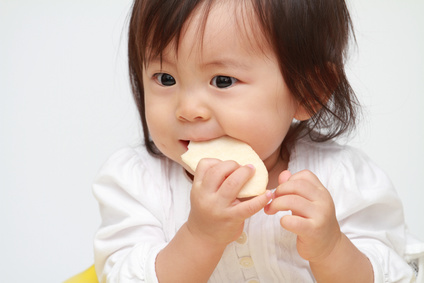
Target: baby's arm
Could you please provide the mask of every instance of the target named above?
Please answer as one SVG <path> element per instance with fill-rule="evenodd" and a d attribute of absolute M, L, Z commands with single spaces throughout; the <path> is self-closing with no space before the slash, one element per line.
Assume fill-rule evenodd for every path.
<path fill-rule="evenodd" d="M 264 194 L 247 201 L 239 202 L 236 198 L 242 186 L 253 174 L 255 170 L 247 166 L 241 166 L 232 161 L 220 161 L 213 159 L 203 159 L 198 165 L 194 179 L 191 194 L 191 211 L 188 219 L 170 242 L 158 255 L 156 262 L 156 272 L 160 282 L 206 282 L 209 278 L 219 261 L 227 244 L 237 239 L 242 232 L 245 219 L 251 216 L 263 208 L 270 201 L 271 193 Z"/>
<path fill-rule="evenodd" d="M 244 219 L 264 207 L 271 198 L 271 194 L 259 196 L 249 201 L 241 203 L 234 198 L 235 191 L 240 189 L 238 182 L 242 183 L 252 175 L 254 170 L 246 166 L 230 165 L 236 169 L 222 170 L 221 166 L 227 167 L 228 162 L 220 162 L 220 167 L 212 166 L 212 162 L 205 160 L 196 174 L 191 193 L 191 210 L 189 218 L 182 209 L 187 209 L 186 186 L 175 188 L 175 195 L 169 191 L 167 179 L 157 177 L 168 176 L 163 170 L 165 161 L 152 157 L 145 152 L 127 148 L 115 153 L 102 168 L 93 186 L 93 192 L 99 203 L 102 220 L 101 226 L 96 234 L 94 242 L 96 271 L 100 282 L 158 282 L 158 275 L 161 282 L 198 282 L 207 281 L 220 258 L 227 242 L 237 238 L 243 227 Z M 188 217 L 188 221 L 179 228 L 179 221 Z M 175 235 L 174 231 L 177 226 L 179 230 Z M 177 218 L 176 209 L 181 215 Z M 226 181 L 218 183 L 219 178 Z M 178 173 L 182 168 L 178 167 Z"/>
<path fill-rule="evenodd" d="M 297 249 L 301 257 L 309 261 L 311 269 L 317 282 L 373 282 L 373 271 L 371 263 L 365 255 L 357 249 L 347 237 L 341 231 L 335 213 L 334 204 L 330 194 L 313 173 L 305 171 L 292 175 L 287 170 L 280 175 L 279 181 L 280 185 L 275 192 L 275 198 L 266 208 L 267 214 L 274 214 L 278 211 L 291 210 L 292 214 L 281 218 L 281 226 L 297 235 Z"/>

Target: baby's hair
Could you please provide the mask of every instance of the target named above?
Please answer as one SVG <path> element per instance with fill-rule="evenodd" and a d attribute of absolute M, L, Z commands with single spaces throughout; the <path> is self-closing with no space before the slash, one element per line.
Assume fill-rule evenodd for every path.
<path fill-rule="evenodd" d="M 310 119 L 303 121 L 294 121 L 284 141 L 283 149 L 294 143 L 299 138 L 308 134 L 313 141 L 326 141 L 350 132 L 354 129 L 359 108 L 359 104 L 346 76 L 344 68 L 349 40 L 354 37 L 352 22 L 345 1 L 338 0 L 226 0 L 237 4 L 242 14 L 250 18 L 242 22 L 259 25 L 260 39 L 266 38 L 267 43 L 276 54 L 283 77 L 292 95 L 311 115 Z M 195 9 L 203 9 L 203 26 L 198 28 L 201 33 L 206 23 L 208 13 L 215 2 L 223 2 L 216 0 L 134 0 L 129 27 L 129 36 L 128 49 L 130 78 L 132 90 L 142 123 L 145 143 L 149 152 L 155 155 L 161 155 L 151 140 L 146 122 L 142 71 L 151 58 L 161 58 L 163 52 L 171 43 L 177 49 L 184 26 Z"/>

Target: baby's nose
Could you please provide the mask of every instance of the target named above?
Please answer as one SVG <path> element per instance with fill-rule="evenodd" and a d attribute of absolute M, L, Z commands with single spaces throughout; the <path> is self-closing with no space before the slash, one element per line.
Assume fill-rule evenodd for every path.
<path fill-rule="evenodd" d="M 178 120 L 186 122 L 197 122 L 209 120 L 211 116 L 211 112 L 208 105 L 200 97 L 195 94 L 183 94 L 178 97 L 178 101 L 176 111 L 176 116 Z"/>

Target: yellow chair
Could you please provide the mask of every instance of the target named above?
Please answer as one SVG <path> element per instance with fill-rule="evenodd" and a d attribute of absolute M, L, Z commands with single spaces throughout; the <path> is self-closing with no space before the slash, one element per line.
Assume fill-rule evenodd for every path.
<path fill-rule="evenodd" d="M 94 265 L 93 265 L 86 270 L 70 278 L 63 283 L 99 283 L 97 277 L 95 270 Z"/>

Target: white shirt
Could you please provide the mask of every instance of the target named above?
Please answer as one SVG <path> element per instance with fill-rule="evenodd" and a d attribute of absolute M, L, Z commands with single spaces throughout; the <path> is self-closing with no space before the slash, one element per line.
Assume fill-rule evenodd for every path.
<path fill-rule="evenodd" d="M 93 186 L 94 194 L 99 203 L 102 222 L 94 241 L 96 271 L 101 282 L 158 282 L 155 273 L 155 259 L 160 250 L 164 248 L 187 219 L 190 209 L 190 196 L 191 182 L 180 165 L 165 158 L 151 157 L 143 147 L 122 149 L 113 155 L 102 168 Z M 412 238 L 408 233 L 405 226 L 402 205 L 390 181 L 382 171 L 360 151 L 348 146 L 341 146 L 333 142 L 317 143 L 301 140 L 295 145 L 290 157 L 289 170 L 294 173 L 307 169 L 315 173 L 331 194 L 335 204 L 337 217 L 341 230 L 371 261 L 374 271 L 375 282 L 415 282 L 416 273 L 412 266 L 423 266 L 424 244 Z M 279 221 L 284 212 L 271 216 L 261 211 L 246 221 L 243 233 L 238 240 L 228 245 L 209 282 L 315 282 L 308 263 L 298 255 L 296 248 L 296 236 L 281 227 Z M 423 271 L 422 267 L 419 273 L 421 279 Z"/>

